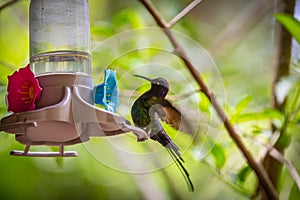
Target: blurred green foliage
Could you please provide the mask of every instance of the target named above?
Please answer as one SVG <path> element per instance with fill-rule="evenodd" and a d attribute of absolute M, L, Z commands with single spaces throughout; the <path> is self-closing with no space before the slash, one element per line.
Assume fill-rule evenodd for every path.
<path fill-rule="evenodd" d="M 153 19 L 138 1 L 126 1 L 90 0 L 93 70 L 94 82 L 101 82 L 104 68 L 108 67 L 117 71 L 121 102 L 118 112 L 130 120 L 130 107 L 137 96 L 149 88 L 148 84 L 131 76 L 135 74 L 153 77 L 160 76 L 167 78 L 171 84 L 170 99 L 185 115 L 193 127 L 195 137 L 177 132 L 169 127 L 164 127 L 184 153 L 185 164 L 195 185 L 196 192 L 189 193 L 179 171 L 173 163 L 161 169 L 142 173 L 128 173 L 130 161 L 116 153 L 112 141 L 137 154 L 144 154 L 161 147 L 154 142 L 137 143 L 131 134 L 118 136 L 111 140 L 100 138 L 92 138 L 89 142 L 68 147 L 67 150 L 76 150 L 80 156 L 76 158 L 30 158 L 9 156 L 9 150 L 25 148 L 14 140 L 14 136 L 0 132 L 0 199 L 155 199 L 248 199 L 255 191 L 257 179 L 224 129 L 206 97 L 201 93 L 193 92 L 199 89 L 182 63 L 173 53 L 169 42 L 162 32 L 148 27 L 156 27 Z M 270 122 L 281 128 L 285 128 L 291 137 L 285 140 L 285 145 L 291 144 L 287 152 L 287 158 L 294 161 L 296 168 L 300 170 L 300 163 L 296 160 L 300 147 L 300 137 L 295 133 L 299 132 L 300 118 L 299 107 L 299 84 L 292 82 L 293 89 L 285 95 L 290 103 L 285 113 L 268 108 L 271 95 L 271 85 L 273 49 L 273 12 L 269 9 L 260 20 L 237 40 L 230 38 L 226 42 L 233 45 L 219 44 L 218 52 L 211 52 L 214 62 L 210 64 L 205 52 L 214 42 L 215 38 L 235 19 L 240 11 L 247 8 L 249 1 L 243 0 L 218 1 L 213 0 L 203 2 L 174 27 L 175 34 L 199 69 L 230 117 L 231 122 L 239 129 L 246 145 L 257 159 L 270 136 Z M 26 65 L 29 61 L 29 45 L 28 22 L 29 0 L 24 0 L 17 3 L 0 12 L 0 117 L 7 115 L 5 103 L 7 76 L 17 69 Z M 189 1 L 172 0 L 174 1 L 153 1 L 165 18 L 169 20 L 179 12 Z M 282 197 L 296 198 L 299 192 L 285 169 L 282 176 Z M 162 153 L 161 157 L 153 158 L 140 166 L 160 166 L 163 161 L 170 159 L 166 153 Z M 31 149 L 38 151 L 50 151 L 56 148 L 38 146 Z M 195 43 L 203 45 L 203 49 L 199 50 Z M 116 167 L 109 166 L 110 161 L 114 163 Z M 0 5 L 7 1 L 0 0 Z M 250 17 L 247 23 L 252 23 Z"/>
<path fill-rule="evenodd" d="M 291 34 L 297 41 L 300 45 L 300 22 L 295 18 L 294 17 L 287 14 L 276 14 L 275 16 L 278 21 L 282 24 L 284 25 L 284 26 Z"/>

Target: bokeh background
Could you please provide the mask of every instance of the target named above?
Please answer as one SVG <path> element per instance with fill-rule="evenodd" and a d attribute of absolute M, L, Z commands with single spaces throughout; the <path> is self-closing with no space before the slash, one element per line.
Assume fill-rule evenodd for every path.
<path fill-rule="evenodd" d="M 185 164 L 195 185 L 196 191 L 192 193 L 188 191 L 181 174 L 162 149 L 161 156 L 149 159 L 147 165 L 151 165 L 153 170 L 133 171 L 130 165 L 131 157 L 123 157 L 115 150 L 115 146 L 122 150 L 144 154 L 162 148 L 154 142 L 137 143 L 135 137 L 131 134 L 116 136 L 110 139 L 104 138 L 92 138 L 89 142 L 68 147 L 66 149 L 78 151 L 78 158 L 34 158 L 9 156 L 9 152 L 14 149 L 22 150 L 24 146 L 15 141 L 14 136 L 0 132 L 0 199 L 154 199 L 249 199 L 256 189 L 257 180 L 235 145 L 221 126 L 205 97 L 193 91 L 198 89 L 185 67 L 171 52 L 170 44 L 163 34 L 157 29 L 152 17 L 138 1 L 104 0 L 89 0 L 91 24 L 93 71 L 94 83 L 100 83 L 103 78 L 103 71 L 105 67 L 116 70 L 120 93 L 120 106 L 118 112 L 130 120 L 130 108 L 135 98 L 149 87 L 144 81 L 131 77 L 137 73 L 150 77 L 161 76 L 167 78 L 172 86 L 169 98 L 187 117 L 194 128 L 193 136 L 169 130 L 170 134 L 184 151 Z M 265 141 L 270 137 L 269 118 L 276 118 L 276 113 L 266 112 L 270 102 L 274 48 L 274 1 L 244 0 L 204 0 L 173 28 L 177 37 L 192 59 L 201 64 L 198 69 L 217 96 L 219 101 L 241 132 L 243 139 L 255 158 L 259 158 Z M 5 100 L 7 77 L 20 67 L 24 67 L 29 61 L 29 0 L 21 0 L 0 12 L 0 117 L 7 115 Z M 164 1 L 154 0 L 153 2 L 167 21 L 171 19 L 191 1 L 177 0 Z M 281 184 L 281 199 L 296 199 L 299 193 L 286 169 L 284 169 Z M 300 145 L 300 137 L 294 133 L 292 145 L 287 149 L 287 158 L 292 160 L 297 169 L 300 169 L 299 157 Z M 294 66 L 299 67 L 298 60 L 300 55 L 298 46 L 294 42 L 293 53 Z M 38 151 L 54 151 L 56 147 L 38 146 L 31 149 Z M 121 42 L 111 52 L 105 47 L 115 40 Z M 139 49 L 140 41 L 145 42 L 149 48 Z M 300 13 L 300 2 L 297 1 L 296 12 Z M 7 1 L 0 0 L 0 6 Z M 144 163 L 139 163 L 141 170 Z M 160 49 L 150 49 L 154 46 Z M 167 164 L 162 165 L 167 158 Z"/>

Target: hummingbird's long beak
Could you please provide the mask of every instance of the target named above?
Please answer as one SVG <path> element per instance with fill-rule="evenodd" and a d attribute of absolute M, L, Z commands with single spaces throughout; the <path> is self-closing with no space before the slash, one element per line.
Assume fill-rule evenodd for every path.
<path fill-rule="evenodd" d="M 146 80 L 147 80 L 151 82 L 152 82 L 152 78 L 151 80 L 150 78 L 139 75 L 132 75 Z"/>

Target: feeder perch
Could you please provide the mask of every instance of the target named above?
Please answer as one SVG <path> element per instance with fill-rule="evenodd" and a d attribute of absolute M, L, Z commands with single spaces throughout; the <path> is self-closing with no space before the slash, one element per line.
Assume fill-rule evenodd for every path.
<path fill-rule="evenodd" d="M 0 130 L 9 133 L 15 134 L 16 140 L 26 146 L 24 151 L 11 151 L 11 155 L 20 156 L 38 156 L 42 157 L 69 156 L 78 156 L 74 151 L 64 152 L 64 146 L 71 145 L 88 141 L 90 137 L 100 137 L 111 136 L 125 133 L 132 132 L 138 137 L 138 140 L 144 140 L 149 137 L 143 130 L 130 125 L 130 122 L 123 117 L 113 112 L 116 108 L 117 102 L 116 102 L 106 110 L 96 107 L 94 103 L 102 100 L 95 99 L 95 95 L 103 97 L 99 91 L 102 87 L 108 89 L 102 85 L 94 87 L 91 72 L 90 35 L 89 9 L 87 0 L 31 0 L 30 5 L 30 66 L 42 90 L 40 97 L 35 103 L 35 109 L 30 111 L 12 113 L 1 119 Z M 31 145 L 40 145 L 59 146 L 59 152 L 30 152 L 29 150 Z M 115 91 L 113 96 L 117 97 Z"/>

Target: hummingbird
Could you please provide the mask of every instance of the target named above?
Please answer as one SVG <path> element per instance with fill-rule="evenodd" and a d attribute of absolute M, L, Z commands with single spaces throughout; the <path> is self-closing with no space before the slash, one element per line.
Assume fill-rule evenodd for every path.
<path fill-rule="evenodd" d="M 158 142 L 167 149 L 168 152 L 184 177 L 190 191 L 194 191 L 194 187 L 189 174 L 183 165 L 184 161 L 182 157 L 178 147 L 173 142 L 164 129 L 159 119 L 160 118 L 165 121 L 176 129 L 180 130 L 180 121 L 182 117 L 180 112 L 165 98 L 169 91 L 169 84 L 167 80 L 163 78 L 158 78 L 152 79 L 142 76 L 138 75 L 134 75 L 134 76 L 148 80 L 151 84 L 151 88 L 140 96 L 134 103 L 131 109 L 131 115 L 135 126 L 143 129 L 149 134 L 151 139 Z M 187 125 L 187 129 L 190 129 Z"/>

